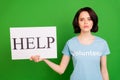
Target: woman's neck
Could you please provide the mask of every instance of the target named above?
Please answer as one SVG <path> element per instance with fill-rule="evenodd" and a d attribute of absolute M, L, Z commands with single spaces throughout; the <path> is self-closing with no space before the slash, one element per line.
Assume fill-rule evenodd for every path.
<path fill-rule="evenodd" d="M 78 37 L 80 38 L 78 39 L 87 40 L 95 38 L 94 37 L 91 32 L 81 32 Z"/>
<path fill-rule="evenodd" d="M 78 37 L 79 40 L 81 44 L 87 45 L 92 44 L 95 39 L 95 38 L 92 34 L 91 32 L 84 32 L 86 33 L 81 32 Z"/>

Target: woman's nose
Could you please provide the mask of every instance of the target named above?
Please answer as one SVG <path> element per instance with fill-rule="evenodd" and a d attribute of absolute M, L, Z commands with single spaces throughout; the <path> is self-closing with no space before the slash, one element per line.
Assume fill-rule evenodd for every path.
<path fill-rule="evenodd" d="M 85 19 L 84 22 L 86 25 L 88 22 L 88 20 Z"/>

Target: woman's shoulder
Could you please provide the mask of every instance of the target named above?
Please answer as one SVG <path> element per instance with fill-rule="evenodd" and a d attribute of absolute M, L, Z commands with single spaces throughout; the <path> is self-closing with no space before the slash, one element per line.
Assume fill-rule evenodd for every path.
<path fill-rule="evenodd" d="M 104 43 L 108 42 L 103 38 L 98 36 L 94 36 L 96 37 L 96 41 L 99 42 L 104 42 L 102 43 L 106 42 Z"/>
<path fill-rule="evenodd" d="M 67 43 L 67 44 L 76 42 L 77 38 L 77 36 L 72 36 L 74 37 L 69 38 L 66 43 Z"/>
<path fill-rule="evenodd" d="M 69 37 L 68 41 L 72 41 L 76 40 L 77 36 L 74 36 L 70 38 Z"/>

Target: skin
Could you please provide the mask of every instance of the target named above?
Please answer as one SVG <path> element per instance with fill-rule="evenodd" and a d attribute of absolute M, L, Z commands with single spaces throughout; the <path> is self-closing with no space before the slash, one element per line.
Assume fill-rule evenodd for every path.
<path fill-rule="evenodd" d="M 89 45 L 93 42 L 95 38 L 92 34 L 91 31 L 93 24 L 93 22 L 90 17 L 88 12 L 86 11 L 84 11 L 80 13 L 78 22 L 81 30 L 81 32 L 78 36 L 78 38 L 81 44 L 82 43 L 84 45 Z M 61 60 L 60 64 L 56 64 L 46 59 L 40 58 L 40 56 L 38 55 L 34 55 L 36 56 L 31 56 L 30 60 L 34 60 L 32 61 L 37 62 L 43 61 L 51 68 L 56 72 L 60 74 L 63 74 L 66 69 L 66 68 L 68 65 L 70 60 L 70 56 L 64 55 L 63 56 Z M 108 57 L 104 56 L 101 56 L 100 62 L 101 66 L 99 67 L 101 67 L 101 71 L 103 79 L 104 80 L 109 80 L 109 78 L 107 68 L 107 59 L 106 58 Z"/>

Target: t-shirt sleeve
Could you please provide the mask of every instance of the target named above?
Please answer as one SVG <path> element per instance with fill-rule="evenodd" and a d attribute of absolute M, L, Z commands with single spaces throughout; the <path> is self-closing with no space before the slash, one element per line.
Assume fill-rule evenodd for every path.
<path fill-rule="evenodd" d="M 110 50 L 108 45 L 106 41 L 105 40 L 104 45 L 102 56 L 104 56 L 110 54 Z"/>
<path fill-rule="evenodd" d="M 70 50 L 68 44 L 68 42 L 67 42 L 64 47 L 62 51 L 63 54 L 66 55 L 70 56 L 71 54 L 70 55 Z"/>

